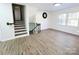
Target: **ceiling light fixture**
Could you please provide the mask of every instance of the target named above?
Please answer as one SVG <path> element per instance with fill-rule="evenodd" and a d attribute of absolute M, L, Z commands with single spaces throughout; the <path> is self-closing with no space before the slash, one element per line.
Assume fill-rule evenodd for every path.
<path fill-rule="evenodd" d="M 60 3 L 55 3 L 52 5 L 56 6 L 60 6 L 62 4 Z"/>

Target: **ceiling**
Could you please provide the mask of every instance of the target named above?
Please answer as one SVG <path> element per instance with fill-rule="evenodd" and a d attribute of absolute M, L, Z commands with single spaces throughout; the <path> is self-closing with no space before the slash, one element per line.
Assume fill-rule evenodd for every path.
<path fill-rule="evenodd" d="M 62 10 L 65 9 L 69 8 L 78 7 L 79 5 L 79 3 L 60 3 L 63 5 L 59 6 L 53 6 L 54 3 L 29 3 L 29 5 L 39 8 L 43 10 L 54 11 Z"/>

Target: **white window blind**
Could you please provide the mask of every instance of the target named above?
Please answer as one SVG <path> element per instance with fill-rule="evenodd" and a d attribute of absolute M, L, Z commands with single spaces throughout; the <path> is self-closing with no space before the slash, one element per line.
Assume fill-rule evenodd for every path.
<path fill-rule="evenodd" d="M 59 24 L 64 25 L 66 25 L 66 14 L 61 14 L 59 17 Z"/>
<path fill-rule="evenodd" d="M 76 27 L 78 27 L 79 17 L 79 12 L 74 12 L 76 13 L 71 13 L 63 14 L 59 15 L 59 24 L 64 25 Z"/>
<path fill-rule="evenodd" d="M 67 25 L 69 26 L 73 26 L 77 27 L 78 25 L 79 13 L 70 13 L 68 14 L 68 18 Z"/>

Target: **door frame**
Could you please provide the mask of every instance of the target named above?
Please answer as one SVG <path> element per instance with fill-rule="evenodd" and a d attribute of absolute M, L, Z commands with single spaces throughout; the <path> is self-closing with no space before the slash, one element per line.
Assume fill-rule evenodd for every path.
<path fill-rule="evenodd" d="M 25 21 L 24 16 L 23 15 L 25 15 L 23 9 L 24 9 L 24 5 L 16 4 L 15 3 L 12 3 L 13 19 L 15 23 L 15 6 L 19 6 L 20 7 L 20 19 Z M 23 15 L 22 14 L 23 14 Z"/>

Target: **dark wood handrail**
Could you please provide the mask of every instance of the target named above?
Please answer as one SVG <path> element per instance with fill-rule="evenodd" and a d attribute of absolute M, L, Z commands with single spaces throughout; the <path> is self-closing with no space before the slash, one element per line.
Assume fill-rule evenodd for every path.
<path fill-rule="evenodd" d="M 36 25 L 33 30 L 30 31 L 36 30 L 35 29 L 39 26 L 40 26 L 40 24 L 36 24 Z"/>
<path fill-rule="evenodd" d="M 7 25 L 14 25 L 14 23 L 11 23 L 7 22 Z"/>

